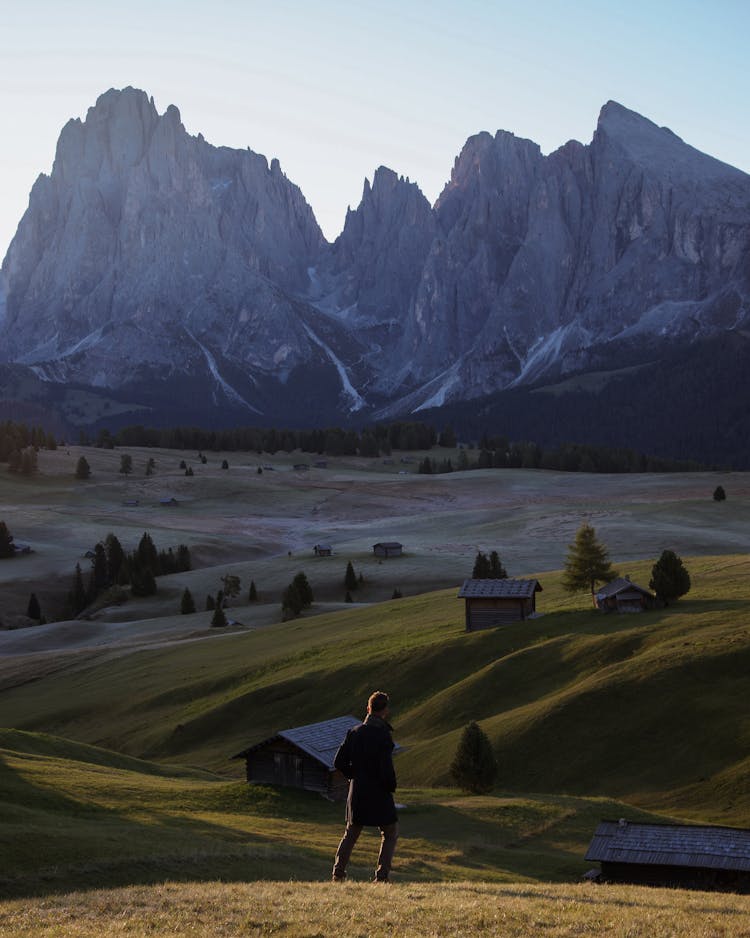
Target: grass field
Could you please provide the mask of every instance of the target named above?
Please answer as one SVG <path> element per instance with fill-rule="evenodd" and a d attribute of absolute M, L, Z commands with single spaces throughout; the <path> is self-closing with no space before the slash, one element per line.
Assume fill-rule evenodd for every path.
<path fill-rule="evenodd" d="M 133 449 L 134 477 L 119 476 L 119 452 L 85 450 L 95 474 L 85 483 L 72 479 L 79 448 L 40 454 L 42 474 L 31 481 L 0 474 L 0 519 L 35 553 L 0 563 L 0 621 L 18 626 L 32 589 L 48 608 L 67 590 L 76 561 L 111 530 L 131 549 L 148 529 L 159 547 L 189 544 L 196 568 L 160 580 L 157 596 L 95 610 L 88 619 L 0 631 L 0 719 L 9 729 L 0 731 L 0 849 L 6 858 L 0 885 L 5 896 L 51 896 L 33 903 L 0 906 L 0 933 L 9 935 L 168 934 L 286 934 L 531 934 L 713 935 L 749 933 L 746 901 L 704 896 L 573 886 L 587 867 L 582 856 L 600 817 L 681 818 L 750 827 L 750 558 L 744 553 L 750 513 L 750 486 L 743 475 L 595 476 L 496 470 L 429 477 L 375 460 L 328 460 L 329 468 L 293 472 L 300 455 L 210 454 L 205 466 L 192 454 Z M 375 685 L 393 695 L 403 833 L 398 852 L 398 880 L 386 905 L 355 881 L 332 898 L 326 881 L 341 826 L 341 808 L 309 794 L 246 785 L 233 754 L 283 728 L 360 711 Z M 594 524 L 621 572 L 646 585 L 653 560 L 665 546 L 683 555 L 694 580 L 690 594 L 674 606 L 636 616 L 603 616 L 591 610 L 589 597 L 564 594 L 558 572 L 576 529 L 584 518 Z M 470 573 L 476 549 L 498 549 L 511 575 L 540 577 L 539 619 L 467 635 L 455 587 Z M 465 797 L 449 787 L 448 767 L 464 724 L 477 718 L 492 740 L 501 767 L 497 790 L 485 797 Z M 235 601 L 227 613 L 240 624 L 222 631 L 208 628 L 210 614 L 177 615 L 180 593 L 188 585 L 199 604 L 228 571 L 257 584 L 262 602 Z M 279 595 L 299 569 L 304 569 L 317 596 L 312 609 L 297 620 L 280 622 Z M 343 603 L 343 573 L 348 559 L 365 578 L 353 605 Z M 405 557 L 378 563 L 370 548 L 380 539 L 403 541 Z M 368 880 L 376 843 L 365 839 L 352 868 L 354 879 Z M 333 543 L 334 558 L 312 557 L 315 542 Z M 129 887 L 120 891 L 50 895 L 95 887 Z M 729 493 L 724 505 L 710 499 L 719 482 Z M 141 474 L 150 455 L 158 460 L 155 477 Z M 196 469 L 192 479 L 177 469 L 182 457 Z M 163 508 L 159 499 L 174 496 L 180 505 Z"/>

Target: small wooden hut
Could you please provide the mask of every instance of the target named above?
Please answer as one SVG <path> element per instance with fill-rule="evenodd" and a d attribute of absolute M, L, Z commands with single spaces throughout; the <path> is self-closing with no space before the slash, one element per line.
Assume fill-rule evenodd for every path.
<path fill-rule="evenodd" d="M 750 830 L 716 826 L 637 823 L 621 819 L 619 821 L 605 820 L 598 825 L 586 855 L 586 860 L 600 863 L 601 871 L 599 878 L 604 881 L 673 887 L 750 892 Z"/>
<path fill-rule="evenodd" d="M 386 558 L 400 556 L 402 556 L 403 550 L 402 544 L 394 541 L 395 542 L 379 542 L 373 545 L 373 551 L 375 556 Z"/>
<path fill-rule="evenodd" d="M 345 800 L 348 789 L 348 780 L 334 768 L 333 759 L 348 730 L 361 722 L 352 716 L 342 716 L 330 720 L 280 731 L 275 735 L 244 750 L 231 758 L 246 760 L 246 775 L 248 783 L 273 784 L 299 788 L 320 793 L 331 800 Z"/>
<path fill-rule="evenodd" d="M 619 613 L 640 612 L 654 606 L 656 599 L 653 593 L 633 582 L 628 577 L 619 577 L 597 590 L 595 597 L 596 606 L 600 611 L 607 612 L 615 611 Z"/>
<path fill-rule="evenodd" d="M 332 546 L 329 544 L 316 544 L 313 549 L 315 556 L 322 557 L 330 557 L 332 554 Z"/>
<path fill-rule="evenodd" d="M 465 579 L 457 598 L 465 598 L 465 617 L 466 631 L 471 631 L 490 628 L 508 623 L 526 619 L 535 614 L 535 595 L 543 589 L 537 580 L 506 579 Z"/>

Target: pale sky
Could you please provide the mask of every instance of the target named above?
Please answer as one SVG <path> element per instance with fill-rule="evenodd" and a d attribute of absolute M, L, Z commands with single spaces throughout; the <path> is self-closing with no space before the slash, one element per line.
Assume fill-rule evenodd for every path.
<path fill-rule="evenodd" d="M 750 0 L 400 0 L 134 0 L 116 5 L 99 0 L 0 0 L 0 260 L 28 203 L 28 193 L 38 173 L 51 171 L 57 138 L 68 118 L 83 117 L 104 90 L 132 85 L 153 96 L 159 113 L 175 103 L 187 130 L 217 145 L 251 149 L 279 160 L 286 175 L 301 188 L 326 236 L 332 240 L 341 231 L 347 207 L 359 204 L 363 183 L 381 163 L 416 182 L 432 202 L 439 194 L 468 135 L 501 128 L 536 141 L 546 154 L 572 138 L 589 143 L 602 105 L 611 98 L 672 130 L 692 145 L 750 173 L 750 71 L 747 52 L 750 35 Z"/>

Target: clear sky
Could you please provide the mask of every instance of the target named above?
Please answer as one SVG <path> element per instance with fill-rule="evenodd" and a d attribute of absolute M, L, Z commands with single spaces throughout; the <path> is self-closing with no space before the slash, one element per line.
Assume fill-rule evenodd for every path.
<path fill-rule="evenodd" d="M 672 130 L 692 145 L 750 172 L 750 0 L 355 0 L 134 0 L 117 4 L 99 0 L 0 0 L 0 259 L 4 254 L 28 201 L 28 192 L 39 172 L 50 172 L 59 131 L 70 117 L 82 117 L 104 90 L 132 85 L 153 95 L 159 112 L 176 103 L 188 131 L 216 144 L 250 149 L 278 159 L 287 176 L 300 186 L 329 240 L 341 231 L 347 206 L 359 204 L 363 183 L 381 163 L 417 182 L 431 202 L 437 197 L 466 138 L 482 130 L 505 129 L 538 142 L 545 153 L 573 138 L 589 143 L 602 105 L 611 98 Z"/>

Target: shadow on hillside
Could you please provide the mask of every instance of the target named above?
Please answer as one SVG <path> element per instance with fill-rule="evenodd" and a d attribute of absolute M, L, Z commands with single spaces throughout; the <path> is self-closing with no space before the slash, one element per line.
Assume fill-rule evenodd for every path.
<path fill-rule="evenodd" d="M 184 815 L 175 804 L 163 809 L 139 803 L 139 792 L 133 789 L 128 811 L 77 798 L 54 789 L 55 779 L 51 774 L 49 787 L 36 783 L 0 755 L 0 790 L 2 797 L 3 846 L 6 857 L 11 858 L 0 875 L 0 898 L 41 896 L 52 893 L 174 881 L 245 881 L 258 879 L 325 878 L 330 874 L 330 857 L 311 845 L 279 844 L 278 839 L 249 832 L 237 825 L 241 815 L 216 822 Z M 50 771 L 60 767 L 60 763 L 51 763 Z"/>

